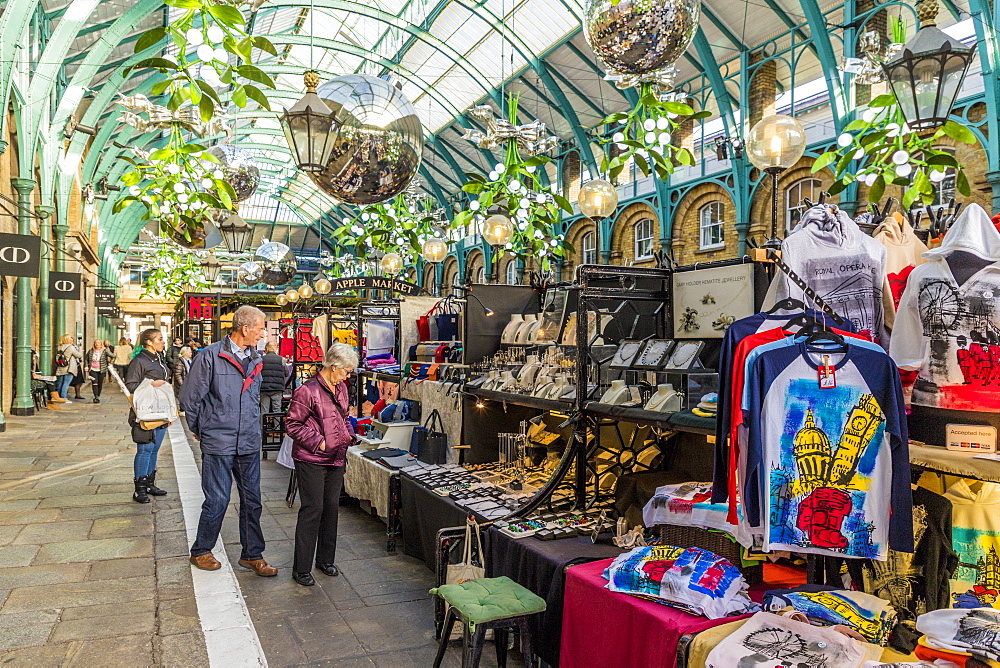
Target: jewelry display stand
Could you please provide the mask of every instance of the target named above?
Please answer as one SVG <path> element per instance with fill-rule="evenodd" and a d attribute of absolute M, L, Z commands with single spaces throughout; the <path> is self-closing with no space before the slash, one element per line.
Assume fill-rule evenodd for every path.
<path fill-rule="evenodd" d="M 646 342 L 627 340 L 621 343 L 608 366 L 611 368 L 631 368 L 633 361 L 640 355 Z"/>
<path fill-rule="evenodd" d="M 624 380 L 613 380 L 610 387 L 600 399 L 600 403 L 614 405 L 618 405 L 628 401 L 631 397 L 630 389 L 626 384 Z"/>
<path fill-rule="evenodd" d="M 704 341 L 682 341 L 677 343 L 663 369 L 693 369 L 698 362 L 698 357 L 704 345 Z"/>
<path fill-rule="evenodd" d="M 671 383 L 657 385 L 657 390 L 648 401 L 644 407 L 644 410 L 668 413 L 679 412 L 682 408 L 683 394 L 675 390 Z"/>
<path fill-rule="evenodd" d="M 671 352 L 674 348 L 675 342 L 670 340 L 648 340 L 641 353 L 633 360 L 632 367 L 638 369 L 655 370 L 663 368 Z"/>
<path fill-rule="evenodd" d="M 505 327 L 501 335 L 501 343 L 513 343 L 518 329 L 524 321 L 524 316 L 521 314 L 512 314 L 509 322 Z"/>
<path fill-rule="evenodd" d="M 514 335 L 513 340 L 508 340 L 507 343 L 524 344 L 528 342 L 528 334 L 532 327 L 533 326 L 537 326 L 536 314 L 528 314 L 523 316 L 523 320 L 519 325 Z"/>

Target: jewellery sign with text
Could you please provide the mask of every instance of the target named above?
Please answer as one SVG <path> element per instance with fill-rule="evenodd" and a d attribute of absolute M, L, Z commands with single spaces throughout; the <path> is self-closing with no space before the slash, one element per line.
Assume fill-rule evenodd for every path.
<path fill-rule="evenodd" d="M 753 265 L 749 263 L 673 273 L 673 325 L 675 338 L 723 338 L 726 330 L 736 320 L 752 315 L 754 304 L 753 279 Z"/>
<path fill-rule="evenodd" d="M 81 292 L 82 274 L 78 273 L 56 272 L 49 272 L 49 298 L 55 300 L 81 300 Z"/>
<path fill-rule="evenodd" d="M 0 233 L 0 275 L 34 278 L 38 278 L 40 265 L 41 238 L 37 236 L 5 233 Z"/>

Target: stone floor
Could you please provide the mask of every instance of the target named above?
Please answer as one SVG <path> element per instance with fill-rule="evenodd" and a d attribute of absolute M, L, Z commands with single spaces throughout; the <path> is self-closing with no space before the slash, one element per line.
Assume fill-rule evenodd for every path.
<path fill-rule="evenodd" d="M 126 422 L 127 402 L 112 388 L 101 403 L 79 402 L 29 418 L 7 417 L 7 430 L 0 435 L 0 664 L 32 666 L 201 666 L 209 662 L 194 592 L 181 500 L 177 497 L 169 436 L 160 452 L 157 483 L 173 493 L 144 506 L 131 502 L 133 447 Z M 272 459 L 262 462 L 263 529 L 267 542 L 266 558 L 281 570 L 277 578 L 261 578 L 236 566 L 237 578 L 269 665 L 431 666 L 435 651 L 432 604 L 427 591 L 433 584 L 433 574 L 418 560 L 385 552 L 384 523 L 351 504 L 341 510 L 337 563 L 343 575 L 332 579 L 316 572 L 318 587 L 304 588 L 291 581 L 290 570 L 297 506 L 289 510 L 284 501 L 289 473 Z M 222 530 L 224 543 L 234 565 L 239 555 L 235 505 Z M 461 665 L 460 645 L 454 643 L 445 659 L 446 666 Z M 492 646 L 487 646 L 482 665 L 496 665 Z"/>

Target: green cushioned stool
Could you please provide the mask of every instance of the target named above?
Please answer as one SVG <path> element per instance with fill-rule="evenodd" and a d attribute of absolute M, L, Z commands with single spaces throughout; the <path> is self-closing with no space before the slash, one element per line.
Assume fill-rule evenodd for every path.
<path fill-rule="evenodd" d="M 475 668 L 479 663 L 487 630 L 494 629 L 498 666 L 506 666 L 507 638 L 508 630 L 515 627 L 520 631 L 523 656 L 526 668 L 534 667 L 534 656 L 528 619 L 530 615 L 542 612 L 546 609 L 546 601 L 507 577 L 480 578 L 457 584 L 444 585 L 429 591 L 443 598 L 449 606 L 442 631 L 439 649 L 433 667 L 440 668 L 455 621 L 462 621 L 464 630 L 463 668 Z"/>

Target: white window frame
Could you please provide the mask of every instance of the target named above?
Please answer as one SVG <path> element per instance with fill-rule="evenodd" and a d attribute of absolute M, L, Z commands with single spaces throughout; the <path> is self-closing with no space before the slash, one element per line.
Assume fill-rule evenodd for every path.
<path fill-rule="evenodd" d="M 509 285 L 518 285 L 520 282 L 518 278 L 518 268 L 516 259 L 511 259 L 507 264 L 505 268 L 505 283 Z"/>
<path fill-rule="evenodd" d="M 596 231 L 590 230 L 583 234 L 581 241 L 581 254 L 582 264 L 597 264 L 597 259 L 596 236 Z"/>
<path fill-rule="evenodd" d="M 648 259 L 653 257 L 654 247 L 654 222 L 652 218 L 643 218 L 633 225 L 634 237 L 634 255 L 636 260 Z"/>
<path fill-rule="evenodd" d="M 479 267 L 476 272 L 475 281 L 473 282 L 480 284 L 485 284 L 486 280 L 485 267 Z"/>
<path fill-rule="evenodd" d="M 790 234 L 797 224 L 808 205 L 804 204 L 803 199 L 808 198 L 812 201 L 817 202 L 822 191 L 822 180 L 811 177 L 806 177 L 793 183 L 786 189 L 785 198 L 785 234 Z"/>
<path fill-rule="evenodd" d="M 957 171 L 952 167 L 948 167 L 945 171 L 946 177 L 935 185 L 937 186 L 934 202 L 930 205 L 932 211 L 947 207 L 949 201 L 957 196 L 956 186 L 957 176 Z M 954 156 L 955 154 L 955 147 L 947 146 L 934 146 L 934 150 L 944 151 Z M 911 207 L 911 210 L 925 210 L 925 206 L 919 198 Z"/>
<path fill-rule="evenodd" d="M 703 206 L 699 211 L 699 250 L 707 250 L 725 248 L 724 215 L 724 203 L 720 201 L 713 201 Z M 712 241 L 714 230 L 718 230 L 718 241 Z"/>

